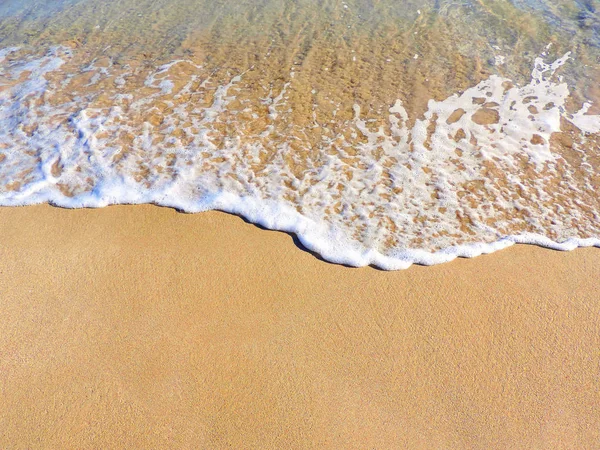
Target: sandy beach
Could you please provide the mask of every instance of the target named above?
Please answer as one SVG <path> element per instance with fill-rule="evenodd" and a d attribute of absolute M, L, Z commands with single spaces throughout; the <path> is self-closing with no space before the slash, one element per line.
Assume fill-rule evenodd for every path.
<path fill-rule="evenodd" d="M 600 443 L 600 18 L 597 0 L 263 0 L 259 1 L 165 0 L 0 0 L 0 419 L 0 449 L 335 449 L 599 449 Z M 566 253 L 529 245 L 516 245 L 490 255 L 397 271 L 412 262 L 427 265 L 491 251 L 513 240 L 563 249 L 595 244 Z M 266 230 L 249 222 L 298 234 Z"/>
<path fill-rule="evenodd" d="M 190 215 L 154 206 L 118 206 L 97 210 L 68 210 L 45 206 L 0 209 L 0 318 L 0 448 L 186 448 L 287 449 L 496 448 L 594 448 L 600 440 L 599 386 L 600 302 L 597 286 L 600 275 L 600 249 L 580 249 L 567 254 L 530 246 L 516 246 L 492 255 L 430 267 L 416 266 L 401 272 L 383 272 L 372 268 L 354 269 L 326 263 L 297 248 L 289 235 L 259 229 L 237 217 L 217 212 Z"/>

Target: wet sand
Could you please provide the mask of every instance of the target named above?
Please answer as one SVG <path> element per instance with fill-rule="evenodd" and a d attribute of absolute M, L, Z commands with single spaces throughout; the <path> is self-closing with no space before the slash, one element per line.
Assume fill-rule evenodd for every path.
<path fill-rule="evenodd" d="M 191 215 L 151 206 L 118 206 L 97 210 L 66 210 L 45 206 L 0 209 L 0 318 L 0 448 L 336 448 L 593 448 L 599 441 L 600 302 L 596 287 L 600 272 L 600 249 L 580 249 L 566 254 L 530 246 L 516 246 L 495 254 L 433 267 L 414 267 L 397 273 L 330 265 L 296 248 L 289 235 L 259 229 L 233 216 L 215 212 Z"/>

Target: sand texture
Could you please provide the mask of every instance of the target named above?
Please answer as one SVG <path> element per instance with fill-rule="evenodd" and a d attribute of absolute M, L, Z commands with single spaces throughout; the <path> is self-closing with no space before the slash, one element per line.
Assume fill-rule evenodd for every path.
<path fill-rule="evenodd" d="M 152 206 L 118 206 L 97 210 L 66 210 L 45 206 L 0 209 L 0 318 L 0 447 L 14 449 L 53 448 L 93 449 L 132 448 L 248 449 L 537 448 L 594 448 L 600 440 L 599 385 L 600 352 L 599 249 L 580 249 L 566 254 L 529 246 L 516 246 L 492 255 L 431 267 L 415 267 L 395 273 L 330 265 L 296 248 L 290 235 L 260 230 L 234 216 L 216 212 L 190 215 Z"/>

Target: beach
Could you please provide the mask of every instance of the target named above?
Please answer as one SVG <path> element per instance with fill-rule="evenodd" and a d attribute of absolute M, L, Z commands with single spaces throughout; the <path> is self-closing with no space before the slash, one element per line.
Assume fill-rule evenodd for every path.
<path fill-rule="evenodd" d="M 596 0 L 222 0 L 2 0 L 0 8 L 0 449 L 407 449 L 597 448 L 600 441 L 600 195 L 600 11 Z"/>
<path fill-rule="evenodd" d="M 600 249 L 590 247 L 564 253 L 527 245 L 516 245 L 491 255 L 393 272 L 329 264 L 298 248 L 289 234 L 261 229 L 235 216 L 219 212 L 187 214 L 155 206 L 112 206 L 100 209 L 64 209 L 44 205 L 0 209 L 0 318 L 0 448 L 213 448 L 335 448 L 593 448 L 599 441 L 600 300 L 597 287 L 600 274 Z"/>

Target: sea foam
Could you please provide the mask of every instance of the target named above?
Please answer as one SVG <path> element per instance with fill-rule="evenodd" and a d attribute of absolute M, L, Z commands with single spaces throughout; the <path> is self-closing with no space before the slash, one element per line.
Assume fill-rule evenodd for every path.
<path fill-rule="evenodd" d="M 221 210 L 236 214 L 267 228 L 296 234 L 304 246 L 329 261 L 352 266 L 372 265 L 388 270 L 403 269 L 414 263 L 429 265 L 493 252 L 519 242 L 561 250 L 600 245 L 596 183 L 600 116 L 590 115 L 590 102 L 574 112 L 567 112 L 568 87 L 556 74 L 569 60 L 569 54 L 550 62 L 537 58 L 528 84 L 519 86 L 497 75 L 442 101 L 430 100 L 424 116 L 412 123 L 400 99 L 376 125 L 363 118 L 361 105 L 353 105 L 353 118 L 340 125 L 338 134 L 323 132 L 317 144 L 308 144 L 296 136 L 332 127 L 318 121 L 314 112 L 311 127 L 285 135 L 293 125 L 283 125 L 295 106 L 287 102 L 294 76 L 266 99 L 253 99 L 243 84 L 244 74 L 232 76 L 227 83 L 214 85 L 192 61 L 178 60 L 145 73 L 139 69 L 92 63 L 77 74 L 73 51 L 58 46 L 42 56 L 25 55 L 15 58 L 18 48 L 0 50 L 0 205 L 9 206 L 48 203 L 70 208 L 152 203 L 191 212 Z M 570 124 L 569 145 L 563 148 L 553 143 L 553 137 L 564 132 L 564 123 Z M 75 82 L 83 73 L 86 82 Z"/>

